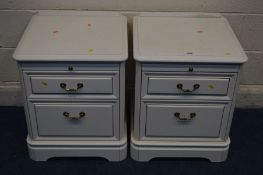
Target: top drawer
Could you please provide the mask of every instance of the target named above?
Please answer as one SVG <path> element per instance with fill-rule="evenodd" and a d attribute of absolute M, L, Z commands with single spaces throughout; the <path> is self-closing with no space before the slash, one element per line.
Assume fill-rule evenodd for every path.
<path fill-rule="evenodd" d="M 27 96 L 39 98 L 44 97 L 44 98 L 57 96 L 64 97 L 72 97 L 72 95 L 79 98 L 83 97 L 88 98 L 86 97 L 95 98 L 103 98 L 107 99 L 108 98 L 117 99 L 119 96 L 119 71 L 97 71 L 81 72 L 72 74 L 59 72 L 37 72 L 32 71 L 30 72 L 24 72 L 25 88 L 26 88 Z"/>
<path fill-rule="evenodd" d="M 186 99 L 188 95 L 188 97 L 193 98 L 194 95 L 198 98 L 201 96 L 213 96 L 222 97 L 226 100 L 231 99 L 233 95 L 236 79 L 236 73 L 230 73 L 226 74 L 218 73 L 190 73 L 192 74 L 176 72 L 178 73 L 160 72 L 144 72 L 142 76 L 142 98 L 147 99 L 160 99 L 164 98 L 164 99 L 182 98 L 182 94 Z"/>

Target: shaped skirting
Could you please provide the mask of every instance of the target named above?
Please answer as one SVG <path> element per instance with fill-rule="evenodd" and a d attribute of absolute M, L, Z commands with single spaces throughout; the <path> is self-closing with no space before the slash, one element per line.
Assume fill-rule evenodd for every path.
<path fill-rule="evenodd" d="M 222 145 L 208 147 L 204 145 L 202 146 L 199 144 L 195 146 L 192 144 L 187 145 L 183 146 L 176 145 L 172 146 L 171 145 L 167 146 L 163 145 L 164 146 L 158 145 L 150 145 L 145 144 L 141 145 L 133 139 L 131 141 L 131 145 L 130 147 L 131 151 L 131 156 L 134 160 L 139 161 L 149 161 L 154 158 L 163 157 L 185 157 L 200 158 L 204 158 L 208 159 L 212 162 L 221 162 L 225 160 L 226 160 L 228 154 L 229 146 L 229 142 L 230 144 L 229 138 L 225 143 L 226 146 L 220 146 Z"/>
<path fill-rule="evenodd" d="M 79 141 L 70 141 L 64 142 L 63 146 L 58 144 L 57 145 L 58 141 L 54 141 L 52 145 L 52 141 L 33 141 L 28 138 L 28 140 L 27 138 L 29 154 L 31 158 L 32 159 L 36 161 L 45 161 L 53 157 L 101 157 L 105 158 L 110 161 L 120 161 L 125 159 L 127 155 L 127 144 L 126 139 L 124 139 L 120 141 L 113 141 L 117 143 L 115 144 L 108 144 L 110 145 L 102 144 L 100 145 L 90 144 L 91 141 L 81 141 L 81 145 Z M 41 145 L 41 142 L 45 144 Z"/>

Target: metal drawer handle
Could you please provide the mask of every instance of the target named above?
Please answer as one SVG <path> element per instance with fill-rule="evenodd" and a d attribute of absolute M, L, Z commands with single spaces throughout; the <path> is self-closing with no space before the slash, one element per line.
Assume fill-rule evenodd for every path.
<path fill-rule="evenodd" d="M 193 85 L 193 89 L 192 90 L 188 89 L 183 89 L 183 84 L 179 83 L 178 85 L 177 83 L 177 88 L 183 91 L 184 92 L 193 92 L 198 89 L 199 89 L 200 85 L 199 84 L 195 84 Z"/>
<path fill-rule="evenodd" d="M 71 71 L 73 71 L 73 67 L 72 66 L 68 66 L 68 70 Z"/>
<path fill-rule="evenodd" d="M 189 121 L 196 117 L 196 113 L 193 112 L 192 114 L 191 112 L 189 116 L 180 116 L 182 115 L 178 112 L 177 112 L 173 114 L 175 115 L 174 116 L 180 120 L 183 121 Z"/>
<path fill-rule="evenodd" d="M 69 119 L 74 120 L 78 120 L 85 116 L 85 112 L 81 112 L 80 111 L 79 116 L 70 116 L 70 113 L 68 112 L 63 112 L 63 116 Z"/>
<path fill-rule="evenodd" d="M 189 72 L 193 72 L 194 71 L 193 67 L 189 67 L 188 70 Z"/>
<path fill-rule="evenodd" d="M 70 92 L 75 92 L 82 88 L 83 88 L 84 84 L 83 86 L 83 83 L 77 83 L 77 88 L 67 88 L 67 84 L 65 83 L 60 83 L 60 87 L 64 89 L 65 91 Z"/>

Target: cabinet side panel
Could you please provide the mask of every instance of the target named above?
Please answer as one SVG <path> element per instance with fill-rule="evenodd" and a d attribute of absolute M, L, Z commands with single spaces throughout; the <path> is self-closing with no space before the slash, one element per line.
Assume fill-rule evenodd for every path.
<path fill-rule="evenodd" d="M 27 101 L 27 97 L 25 88 L 25 84 L 23 83 L 25 83 L 22 70 L 22 64 L 18 62 L 17 65 L 18 65 L 19 73 L 21 83 L 21 87 L 23 96 L 24 109 L 26 118 L 26 120 L 28 135 L 31 138 L 35 137 L 33 135 L 34 131 L 33 133 L 30 121 L 30 114 Z"/>
<path fill-rule="evenodd" d="M 125 121 L 126 123 L 125 114 L 125 83 L 125 62 L 124 62 L 120 64 L 120 68 L 119 85 L 119 95 L 120 99 L 119 108 L 120 113 L 118 122 L 119 122 L 118 124 L 120 127 L 119 135 L 120 139 L 124 137 L 125 135 Z M 117 125 L 117 124 L 118 123 L 114 124 Z"/>
<path fill-rule="evenodd" d="M 227 127 L 225 134 L 225 138 L 226 140 L 229 136 L 229 134 L 232 122 L 234 112 L 236 103 L 237 95 L 238 95 L 238 91 L 240 83 L 240 71 L 237 75 L 235 86 L 233 87 L 234 91 L 233 99 L 232 101 L 231 108 L 229 113 L 229 117 L 227 122 L 226 125 L 226 129 Z"/>
<path fill-rule="evenodd" d="M 140 116 L 141 98 L 141 64 L 137 62 L 136 63 L 135 84 L 135 90 L 134 111 L 132 123 L 133 132 L 135 139 L 139 139 L 140 138 L 139 134 L 140 132 L 139 127 L 140 129 Z"/>

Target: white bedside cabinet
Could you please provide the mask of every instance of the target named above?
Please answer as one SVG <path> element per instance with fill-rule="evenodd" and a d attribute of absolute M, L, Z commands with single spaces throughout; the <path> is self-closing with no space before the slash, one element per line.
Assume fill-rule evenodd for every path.
<path fill-rule="evenodd" d="M 167 13 L 165 14 L 159 13 L 157 14 L 146 14 L 134 17 L 134 26 L 133 30 L 134 38 L 134 57 L 136 61 L 135 105 L 131 140 L 131 155 L 133 159 L 140 161 L 148 161 L 153 158 L 158 157 L 197 157 L 206 158 L 213 162 L 217 162 L 224 161 L 227 157 L 230 141 L 229 136 L 229 132 L 235 106 L 235 100 L 239 84 L 240 68 L 241 64 L 245 62 L 247 58 L 231 28 L 226 19 L 218 14 L 212 15 L 203 14 Z"/>
<path fill-rule="evenodd" d="M 124 113 L 125 85 L 125 61 L 127 57 L 127 23 L 126 18 L 117 13 L 79 12 L 65 12 L 42 12 L 33 16 L 14 54 L 14 58 L 18 63 L 21 75 L 21 81 L 23 88 L 25 100 L 25 109 L 28 132 L 27 142 L 30 156 L 33 160 L 44 161 L 52 157 L 81 157 L 85 156 L 98 157 L 103 157 L 111 161 L 118 161 L 122 160 L 126 157 L 127 145 L 127 138 Z"/>

